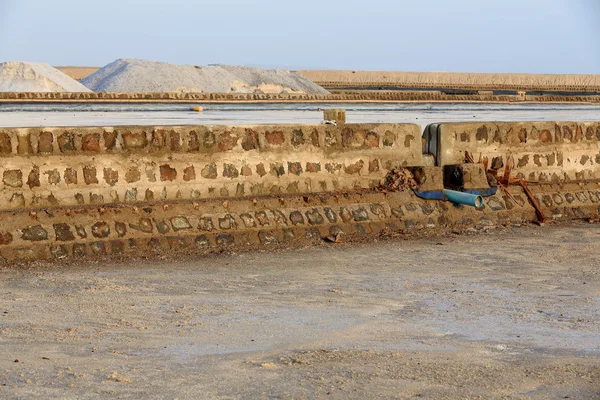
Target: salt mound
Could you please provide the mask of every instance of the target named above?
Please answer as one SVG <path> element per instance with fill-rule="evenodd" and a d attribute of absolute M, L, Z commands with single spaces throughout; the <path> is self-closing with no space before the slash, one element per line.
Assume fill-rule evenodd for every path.
<path fill-rule="evenodd" d="M 47 64 L 42 63 L 9 62 L 0 63 L 0 92 L 91 92 L 88 88 L 56 69 Z"/>
<path fill-rule="evenodd" d="M 245 93 L 294 93 L 327 94 L 326 90 L 307 79 L 295 73 L 281 70 L 265 70 L 258 68 L 227 66 L 218 65 L 198 67 L 189 65 L 180 65 L 137 59 L 119 59 L 102 68 L 93 74 L 82 80 L 82 84 L 96 92 L 169 92 L 190 93 L 195 92 L 228 93 L 232 92 Z"/>

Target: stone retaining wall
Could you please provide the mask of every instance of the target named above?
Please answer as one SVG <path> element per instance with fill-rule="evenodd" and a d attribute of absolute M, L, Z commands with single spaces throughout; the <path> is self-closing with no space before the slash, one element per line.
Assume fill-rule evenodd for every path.
<path fill-rule="evenodd" d="M 499 123 L 441 124 L 443 164 L 435 168 L 422 153 L 420 127 L 410 124 L 386 124 L 225 126 L 36 128 L 0 130 L 0 174 L 2 181 L 0 200 L 0 257 L 8 262 L 29 259 L 95 258 L 112 255 L 136 255 L 201 253 L 316 244 L 328 239 L 369 240 L 382 236 L 469 229 L 537 220 L 536 211 L 521 187 L 512 186 L 486 198 L 483 210 L 442 201 L 424 200 L 406 186 L 400 191 L 385 190 L 384 179 L 393 168 L 419 167 L 421 190 L 441 190 L 444 164 L 463 164 L 465 149 L 477 157 L 513 156 L 517 165 L 513 174 L 542 181 L 529 187 L 546 216 L 555 219 L 596 218 L 600 213 L 600 186 L 597 182 L 600 123 L 559 123 Z M 475 171 L 478 167 L 472 164 L 463 170 Z"/>
<path fill-rule="evenodd" d="M 0 150 L 2 185 L 0 196 L 0 209 L 113 203 L 237 197 L 302 193 L 327 192 L 377 186 L 390 169 L 403 165 L 423 165 L 419 126 L 410 124 L 348 124 L 343 126 L 327 125 L 290 126 L 286 125 L 260 126 L 203 126 L 0 129 Z"/>
<path fill-rule="evenodd" d="M 475 122 L 471 123 L 445 123 L 440 125 L 441 165 L 464 163 L 466 150 L 477 160 L 486 156 L 490 163 L 494 157 L 501 157 L 506 165 L 509 156 L 514 159 L 513 177 L 545 182 L 560 182 L 574 180 L 600 179 L 600 123 L 552 122 Z"/>

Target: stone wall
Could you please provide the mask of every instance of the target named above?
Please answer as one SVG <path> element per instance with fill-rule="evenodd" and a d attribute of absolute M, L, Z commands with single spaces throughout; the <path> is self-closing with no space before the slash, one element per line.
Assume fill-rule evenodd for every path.
<path fill-rule="evenodd" d="M 573 180 L 588 180 L 600 178 L 600 123 L 594 122 L 587 123 L 565 122 L 475 122 L 471 123 L 448 123 L 440 124 L 441 165 L 457 164 L 464 163 L 466 150 L 476 161 L 486 156 L 490 163 L 494 157 L 501 157 L 506 165 L 509 156 L 514 159 L 513 177 L 525 178 L 532 181 L 553 182 L 563 182 Z"/>
<path fill-rule="evenodd" d="M 0 198 L 0 209 L 31 207 L 68 206 L 110 203 L 200 199 L 324 192 L 377 186 L 391 168 L 402 165 L 422 165 L 420 126 L 408 124 L 348 124 L 341 126 L 330 125 L 282 126 L 198 126 L 0 129 L 0 148 L 2 187 Z"/>
<path fill-rule="evenodd" d="M 107 256 L 147 256 L 158 254 L 204 253 L 314 244 L 340 239 L 349 241 L 426 232 L 435 233 L 537 220 L 536 211 L 521 187 L 511 186 L 486 199 L 482 210 L 443 201 L 421 199 L 407 186 L 398 191 L 385 190 L 385 178 L 393 168 L 417 167 L 421 191 L 442 189 L 443 166 L 433 167 L 423 155 L 420 127 L 410 124 L 349 124 L 339 125 L 187 126 L 0 129 L 0 175 L 2 179 L 0 202 L 0 259 L 7 261 L 74 258 L 91 259 Z M 465 149 L 477 158 L 512 155 L 518 165 L 513 173 L 543 181 L 529 187 L 546 216 L 554 219 L 597 218 L 600 213 L 600 185 L 594 180 L 598 163 L 600 124 L 594 123 L 496 123 L 441 124 L 443 164 L 463 164 Z M 477 169 L 472 163 L 463 170 Z"/>

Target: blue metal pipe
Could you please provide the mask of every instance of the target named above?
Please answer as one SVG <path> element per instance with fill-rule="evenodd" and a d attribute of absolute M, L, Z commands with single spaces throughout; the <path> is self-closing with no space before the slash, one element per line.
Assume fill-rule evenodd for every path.
<path fill-rule="evenodd" d="M 448 189 L 444 189 L 443 192 L 446 197 L 452 202 L 460 204 L 470 205 L 476 208 L 482 208 L 484 205 L 484 201 L 482 196 L 468 193 L 451 190 Z"/>

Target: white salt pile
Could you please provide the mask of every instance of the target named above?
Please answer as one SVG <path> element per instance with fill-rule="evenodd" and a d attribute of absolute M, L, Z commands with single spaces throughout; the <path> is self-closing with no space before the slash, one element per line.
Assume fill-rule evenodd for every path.
<path fill-rule="evenodd" d="M 56 69 L 47 64 L 43 63 L 9 62 L 0 63 L 0 92 L 91 92 L 88 88 Z"/>
<path fill-rule="evenodd" d="M 281 70 L 266 70 L 258 68 L 215 65 L 199 67 L 188 65 L 180 65 L 137 59 L 119 59 L 102 68 L 95 73 L 82 80 L 82 84 L 96 92 L 168 92 L 191 93 L 195 92 L 228 93 L 232 92 L 243 93 L 291 93 L 328 94 L 326 90 L 309 80 L 295 73 Z"/>

